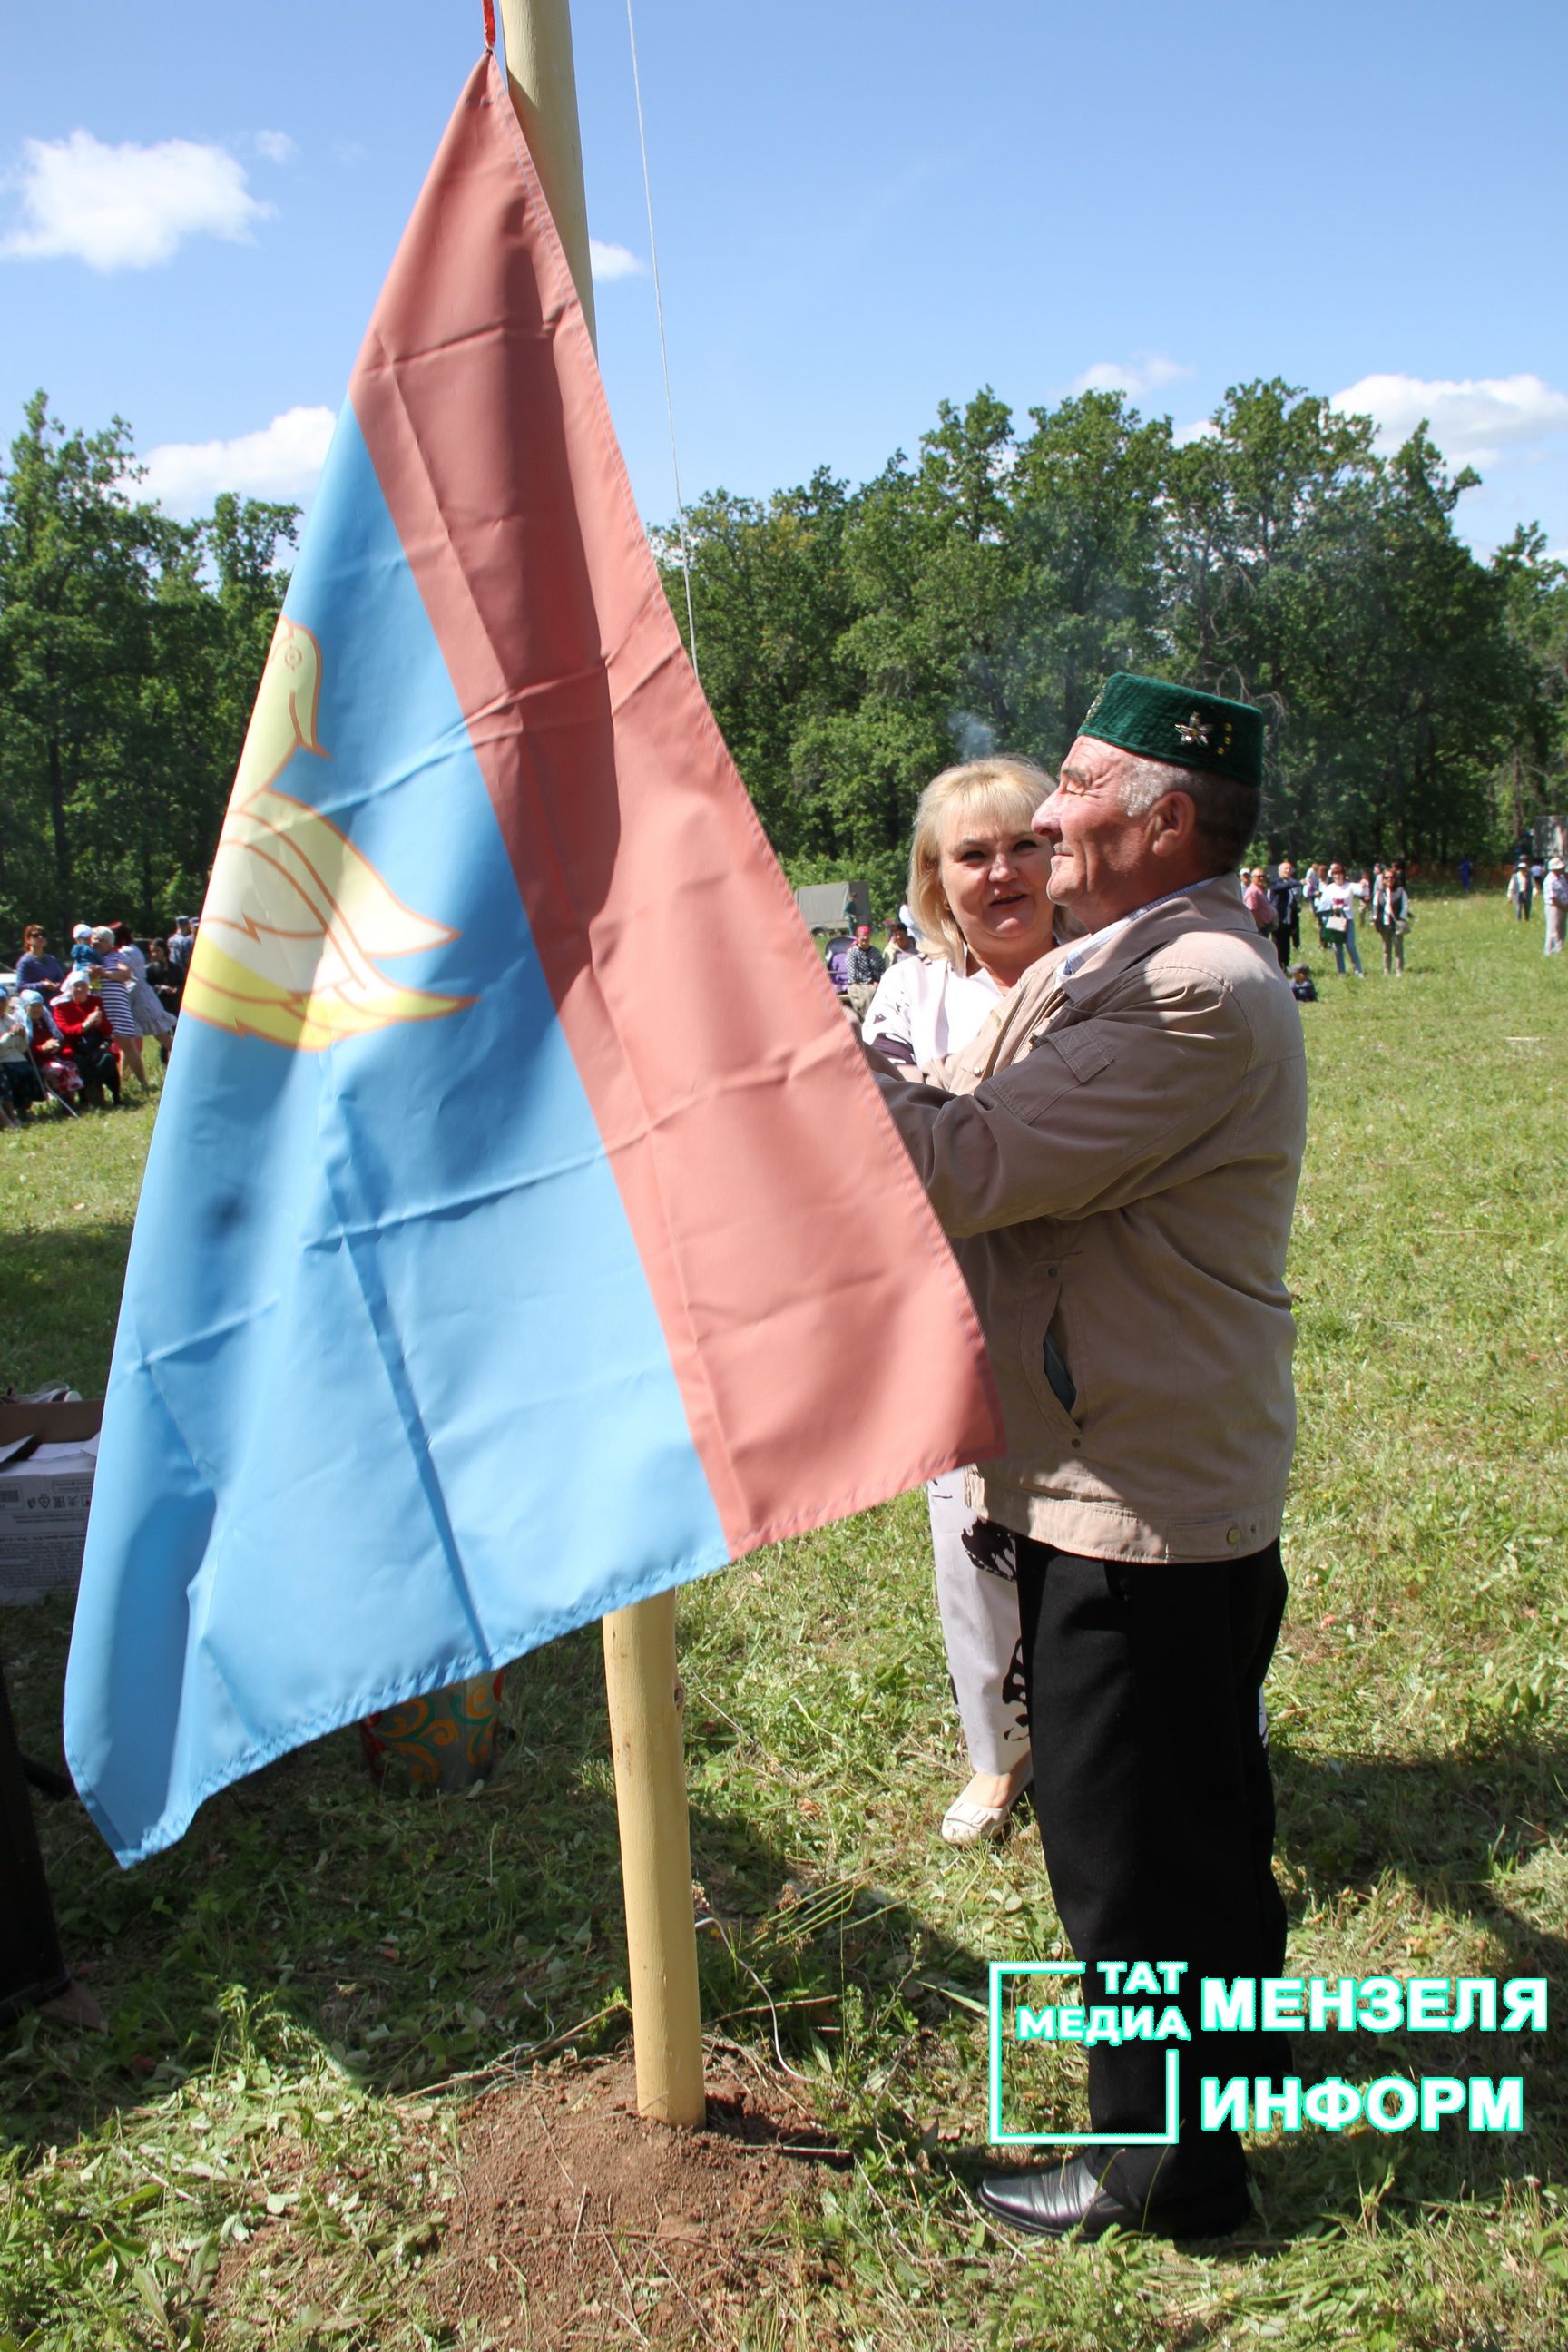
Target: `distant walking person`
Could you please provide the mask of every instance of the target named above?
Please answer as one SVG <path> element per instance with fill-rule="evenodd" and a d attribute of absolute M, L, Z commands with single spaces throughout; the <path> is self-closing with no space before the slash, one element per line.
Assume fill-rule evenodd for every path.
<path fill-rule="evenodd" d="M 1565 927 L 1568 923 L 1568 874 L 1564 868 L 1564 860 L 1559 856 L 1549 860 L 1542 890 L 1545 919 L 1545 955 L 1550 956 L 1563 952 Z"/>
<path fill-rule="evenodd" d="M 1384 975 L 1405 976 L 1405 940 L 1411 919 L 1409 897 L 1397 867 L 1390 866 L 1381 872 L 1373 902 L 1372 919 L 1382 941 Z"/>
<path fill-rule="evenodd" d="M 1338 973 L 1344 975 L 1348 960 L 1355 977 L 1364 977 L 1356 940 L 1356 918 L 1360 891 L 1347 881 L 1345 866 L 1336 860 L 1330 867 L 1328 877 L 1320 892 L 1317 909 L 1324 942 L 1334 950 Z"/>
<path fill-rule="evenodd" d="M 1508 885 L 1507 898 L 1513 908 L 1516 921 L 1529 921 L 1533 894 L 1533 882 L 1529 864 L 1521 859 L 1516 866 Z"/>
<path fill-rule="evenodd" d="M 1277 879 L 1269 887 L 1268 893 L 1275 913 L 1274 943 L 1281 969 L 1289 971 L 1292 950 L 1299 950 L 1300 943 L 1300 911 L 1303 897 L 1302 884 L 1295 878 L 1293 861 L 1287 856 L 1279 860 Z"/>

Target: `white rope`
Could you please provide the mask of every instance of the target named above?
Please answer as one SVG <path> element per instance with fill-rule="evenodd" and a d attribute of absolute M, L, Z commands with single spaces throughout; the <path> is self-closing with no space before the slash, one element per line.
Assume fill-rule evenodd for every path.
<path fill-rule="evenodd" d="M 689 632 L 688 644 L 693 668 L 700 679 L 691 580 L 691 559 L 680 480 L 668 351 L 655 231 L 651 188 L 635 27 L 633 0 L 626 0 L 642 165 L 650 254 L 666 401 Z"/>

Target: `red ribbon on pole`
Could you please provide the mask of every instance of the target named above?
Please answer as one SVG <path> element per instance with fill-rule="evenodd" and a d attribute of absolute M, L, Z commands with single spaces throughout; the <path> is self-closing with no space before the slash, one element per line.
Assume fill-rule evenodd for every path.
<path fill-rule="evenodd" d="M 496 41 L 496 25 L 493 0 L 483 0 L 483 20 L 487 51 L 493 53 Z"/>

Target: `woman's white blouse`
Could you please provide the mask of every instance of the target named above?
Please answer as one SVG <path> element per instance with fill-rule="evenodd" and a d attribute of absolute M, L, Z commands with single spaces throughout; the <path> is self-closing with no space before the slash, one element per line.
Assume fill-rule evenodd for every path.
<path fill-rule="evenodd" d="M 984 971 L 961 975 L 945 961 L 922 956 L 896 963 L 885 972 L 864 1021 L 862 1034 L 867 1044 L 889 1044 L 909 1049 L 896 1056 L 924 1066 L 970 1045 L 1004 994 Z"/>

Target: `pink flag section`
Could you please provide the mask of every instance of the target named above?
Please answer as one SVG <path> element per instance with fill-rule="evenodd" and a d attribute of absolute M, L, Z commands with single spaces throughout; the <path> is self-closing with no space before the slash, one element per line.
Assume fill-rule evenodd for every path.
<path fill-rule="evenodd" d="M 498 65 L 487 58 L 464 90 L 368 331 L 350 390 L 352 404 L 464 711 L 560 1021 L 595 1118 L 649 1283 L 696 1447 L 732 1555 L 858 1509 L 999 1447 L 994 1391 L 966 1291 L 817 960 L 686 657 L 639 522 L 572 280 Z"/>

